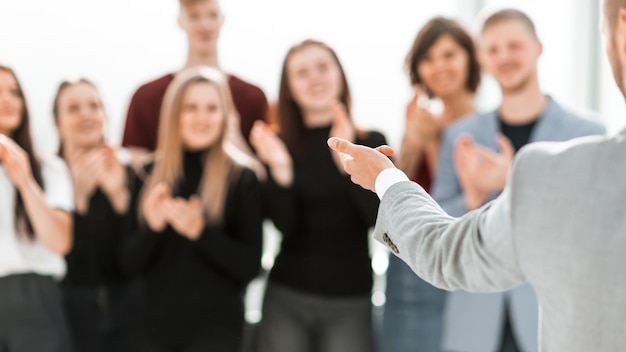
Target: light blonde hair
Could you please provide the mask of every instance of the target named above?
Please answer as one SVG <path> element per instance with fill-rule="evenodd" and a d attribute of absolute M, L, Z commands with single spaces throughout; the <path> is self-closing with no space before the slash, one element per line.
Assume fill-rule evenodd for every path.
<path fill-rule="evenodd" d="M 166 90 L 160 113 L 160 119 L 155 163 L 152 171 L 146 181 L 140 196 L 140 210 L 150 189 L 162 182 L 168 185 L 173 193 L 183 180 L 183 161 L 184 147 L 181 135 L 181 111 L 183 98 L 189 87 L 199 83 L 208 83 L 216 87 L 220 95 L 223 114 L 223 120 L 220 133 L 217 141 L 207 149 L 204 155 L 204 169 L 198 190 L 208 223 L 213 224 L 218 224 L 222 221 L 226 196 L 229 184 L 238 176 L 242 166 L 247 162 L 227 138 L 228 120 L 234 108 L 226 77 L 218 70 L 205 66 L 196 66 L 179 71 Z M 144 221 L 144 215 L 140 212 L 140 221 Z"/>

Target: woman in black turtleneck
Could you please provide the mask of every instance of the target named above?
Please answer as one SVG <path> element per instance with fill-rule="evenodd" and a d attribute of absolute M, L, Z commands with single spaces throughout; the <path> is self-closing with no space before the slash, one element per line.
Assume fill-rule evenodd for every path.
<path fill-rule="evenodd" d="M 352 352 L 368 352 L 373 350 L 372 341 L 371 301 L 372 275 L 368 245 L 368 231 L 375 221 L 379 201 L 376 195 L 353 184 L 344 172 L 337 154 L 332 154 L 325 141 L 331 136 L 341 137 L 369 146 L 385 145 L 385 138 L 379 133 L 355 129 L 349 117 L 350 97 L 345 75 L 333 50 L 321 42 L 308 40 L 293 47 L 288 53 L 284 63 L 277 112 L 280 132 L 278 137 L 265 124 L 257 123 L 253 129 L 251 139 L 260 159 L 268 165 L 269 175 L 264 194 L 269 216 L 283 235 L 281 250 L 271 271 L 264 300 L 263 315 L 259 332 L 259 352 Z"/>
<path fill-rule="evenodd" d="M 192 67 L 179 72 L 166 91 L 162 109 L 156 161 L 148 167 L 149 174 L 132 208 L 137 210 L 138 229 L 125 243 L 121 259 L 128 272 L 143 277 L 142 351 L 199 351 L 234 352 L 240 349 L 244 317 L 244 291 L 248 283 L 257 275 L 260 265 L 262 234 L 262 220 L 259 184 L 253 171 L 231 157 L 225 142 L 227 121 L 232 105 L 224 75 L 207 67 Z"/>
<path fill-rule="evenodd" d="M 54 102 L 53 112 L 61 143 L 60 153 L 71 171 L 75 203 L 72 250 L 66 255 L 67 273 L 61 284 L 65 309 L 75 352 L 136 351 L 138 299 L 138 287 L 122 271 L 117 260 L 117 251 L 122 240 L 127 231 L 126 227 L 130 197 L 128 178 L 133 173 L 118 160 L 116 151 L 104 143 L 103 132 L 105 114 L 98 91 L 90 80 L 82 79 L 63 81 L 59 86 Z"/>

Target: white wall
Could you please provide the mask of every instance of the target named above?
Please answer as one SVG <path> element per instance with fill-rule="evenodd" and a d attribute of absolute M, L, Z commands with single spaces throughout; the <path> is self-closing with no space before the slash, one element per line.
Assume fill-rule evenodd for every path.
<path fill-rule="evenodd" d="M 614 85 L 604 53 L 595 43 L 601 40 L 590 10 L 598 0 L 413 0 L 409 1 L 333 0 L 221 0 L 226 19 L 220 42 L 220 63 L 223 68 L 260 86 L 271 100 L 276 97 L 280 70 L 285 53 L 291 44 L 308 37 L 324 40 L 336 49 L 345 67 L 354 97 L 354 117 L 360 124 L 383 130 L 392 145 L 397 145 L 402 134 L 404 105 L 409 93 L 408 81 L 403 69 L 404 58 L 419 27 L 432 15 L 439 14 L 460 18 L 470 28 L 474 12 L 484 4 L 491 6 L 515 6 L 528 12 L 535 22 L 545 48 L 540 63 L 540 80 L 544 90 L 566 105 L 582 109 L 594 108 L 590 92 L 600 92 L 597 107 L 613 130 L 619 128 L 625 115 L 623 100 Z M 178 68 L 183 64 L 186 48 L 184 35 L 177 27 L 178 0 L 107 0 L 38 0 L 20 1 L 0 0 L 0 60 L 15 67 L 24 86 L 35 123 L 34 131 L 37 147 L 43 151 L 51 150 L 56 140 L 50 112 L 52 97 L 59 81 L 68 75 L 87 74 L 99 85 L 110 119 L 110 137 L 115 142 L 120 140 L 128 101 L 132 93 L 142 82 Z M 481 107 L 490 108 L 498 104 L 499 94 L 496 84 L 487 79 L 481 92 Z M 601 74 L 598 87 L 593 86 L 591 76 Z M 595 55 L 600 57 L 601 70 L 591 58 Z"/>

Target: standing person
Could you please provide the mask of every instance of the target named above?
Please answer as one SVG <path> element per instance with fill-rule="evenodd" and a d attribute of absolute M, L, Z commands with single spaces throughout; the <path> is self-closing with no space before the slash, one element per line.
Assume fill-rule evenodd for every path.
<path fill-rule="evenodd" d="M 13 69 L 0 64 L 0 350 L 4 352 L 70 352 L 70 347 L 59 287 L 55 281 L 63 277 L 66 269 L 63 257 L 72 247 L 71 227 L 72 191 L 69 173 L 61 160 L 53 157 L 40 160 L 35 156 L 30 135 L 30 119 L 24 94 Z"/>
<path fill-rule="evenodd" d="M 332 155 L 324 142 L 330 136 L 338 136 L 369 145 L 378 145 L 386 141 L 379 132 L 356 129 L 349 116 L 351 98 L 346 78 L 335 52 L 325 44 L 314 40 L 306 40 L 290 48 L 283 65 L 277 111 L 280 132 L 278 136 L 262 121 L 255 124 L 251 136 L 251 141 L 261 159 L 269 168 L 265 197 L 270 218 L 283 235 L 281 250 L 269 275 L 263 306 L 263 316 L 259 328 L 259 351 L 264 352 L 299 352 L 303 351 L 326 352 L 372 352 L 372 316 L 371 303 L 372 273 L 368 245 L 368 230 L 374 224 L 378 201 L 374 195 L 352 184 L 340 167 L 340 160 Z"/>
<path fill-rule="evenodd" d="M 224 17 L 219 6 L 218 0 L 180 0 L 180 13 L 178 19 L 179 26 L 186 34 L 188 46 L 186 62 L 183 68 L 201 65 L 207 65 L 215 68 L 219 67 L 218 61 L 217 44 Z M 166 89 L 174 78 L 175 73 L 171 73 L 143 85 L 134 93 L 129 106 L 123 138 L 123 145 L 134 151 L 154 152 L 157 146 L 157 141 L 160 111 Z M 254 121 L 259 120 L 265 120 L 267 112 L 267 100 L 262 90 L 229 73 L 227 77 L 234 104 L 230 123 L 240 126 L 241 136 L 234 128 L 232 132 L 238 141 L 242 135 L 246 142 Z M 238 146 L 245 149 L 249 146 L 242 140 Z"/>
<path fill-rule="evenodd" d="M 225 76 L 218 71 L 204 66 L 197 66 L 180 71 L 167 89 L 163 105 L 156 161 L 148 167 L 149 174 L 141 191 L 135 198 L 138 203 L 130 207 L 138 212 L 139 228 L 125 243 L 121 260 L 129 273 L 143 277 L 142 314 L 143 345 L 140 351 L 193 351 L 238 352 L 241 347 L 244 319 L 244 292 L 247 285 L 259 272 L 262 242 L 262 218 L 260 188 L 255 173 L 233 158 L 225 146 L 227 119 L 233 107 Z"/>
<path fill-rule="evenodd" d="M 626 277 L 621 269 L 626 263 L 625 183 L 626 175 L 626 129 L 612 138 L 588 137 L 564 143 L 538 143 L 524 148 L 518 155 L 510 171 L 506 188 L 496 200 L 459 218 L 450 217 L 420 188 L 393 166 L 386 156 L 394 152 L 386 146 L 375 150 L 337 139 L 329 140 L 329 146 L 345 155 L 345 168 L 355 182 L 378 193 L 381 202 L 374 236 L 407 262 L 416 273 L 436 286 L 449 290 L 462 289 L 478 292 L 492 292 L 506 290 L 526 282 L 534 287 L 540 302 L 540 351 L 626 351 L 626 320 L 623 313 L 626 309 Z M 606 49 L 616 82 L 622 94 L 626 98 L 626 0 L 604 0 L 603 30 L 607 38 Z"/>
<path fill-rule="evenodd" d="M 428 192 L 436 171 L 441 130 L 446 126 L 469 114 L 476 112 L 474 96 L 480 81 L 481 74 L 472 37 L 455 21 L 441 17 L 435 17 L 427 22 L 420 30 L 406 59 L 406 64 L 415 93 L 406 109 L 406 127 L 400 150 L 395 161 L 397 166 Z M 393 352 L 438 351 L 440 347 L 443 314 L 446 292 L 434 287 L 417 277 L 407 265 L 394 255 L 390 255 L 387 273 L 386 300 L 383 316 L 382 347 L 384 351 Z M 433 98 L 440 99 L 444 108 L 439 115 L 433 115 L 421 102 Z"/>
<path fill-rule="evenodd" d="M 542 48 L 531 19 L 521 11 L 510 9 L 502 9 L 485 18 L 480 34 L 479 51 L 483 68 L 495 77 L 502 90 L 502 104 L 494 111 L 470 116 L 448 127 L 443 133 L 439 165 L 432 192 L 433 196 L 449 215 L 458 216 L 480 207 L 497 196 L 503 190 L 514 153 L 527 143 L 542 141 L 563 141 L 582 136 L 605 133 L 601 125 L 582 118 L 563 108 L 550 97 L 541 92 L 538 81 L 537 64 Z M 502 293 L 474 294 L 459 290 L 448 295 L 444 320 L 443 349 L 462 352 L 503 351 L 535 351 L 537 344 L 538 305 L 532 288 L 527 284 Z"/>
<path fill-rule="evenodd" d="M 483 69 L 494 76 L 502 90 L 502 104 L 494 111 L 473 115 L 447 127 L 442 138 L 439 164 L 432 191 L 433 197 L 449 215 L 458 216 L 482 206 L 502 192 L 514 153 L 526 144 L 539 141 L 563 141 L 587 135 L 604 134 L 605 130 L 601 125 L 582 118 L 560 106 L 550 97 L 541 92 L 536 65 L 542 50 L 532 19 L 522 12 L 514 9 L 504 9 L 493 13 L 485 18 L 480 34 L 479 53 Z M 506 351 L 535 351 L 538 344 L 538 304 L 531 286 L 524 285 L 505 292 L 482 294 L 469 293 L 461 290 L 450 293 L 446 303 L 442 344 L 444 350 L 463 352 Z"/>
<path fill-rule="evenodd" d="M 75 352 L 136 351 L 136 331 L 138 307 L 138 288 L 122 272 L 117 259 L 120 245 L 127 231 L 126 226 L 130 199 L 129 180 L 134 174 L 118 160 L 115 149 L 105 144 L 103 133 L 106 117 L 100 94 L 92 82 L 84 78 L 63 81 L 58 88 L 54 102 L 53 112 L 61 143 L 60 154 L 69 166 L 73 181 L 75 210 L 73 214 L 73 248 L 66 256 L 67 274 L 62 283 L 65 307 Z"/>

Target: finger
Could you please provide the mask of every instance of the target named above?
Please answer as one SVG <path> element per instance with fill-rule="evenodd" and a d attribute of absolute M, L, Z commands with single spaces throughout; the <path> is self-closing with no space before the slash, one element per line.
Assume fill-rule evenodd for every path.
<path fill-rule="evenodd" d="M 392 148 L 386 145 L 383 145 L 376 148 L 375 149 L 379 152 L 388 157 L 390 157 L 394 155 L 395 154 L 395 150 Z"/>
<path fill-rule="evenodd" d="M 253 125 L 253 129 L 263 129 L 268 127 L 266 123 L 264 121 L 260 120 L 256 120 Z"/>
<path fill-rule="evenodd" d="M 162 182 L 154 186 L 154 187 L 151 192 L 151 195 L 153 195 L 155 199 L 160 199 L 169 198 L 170 196 L 170 192 L 169 188 L 166 183 Z"/>
<path fill-rule="evenodd" d="M 327 143 L 331 149 L 341 153 L 350 155 L 352 158 L 359 150 L 358 146 L 348 141 L 348 140 L 336 137 L 332 137 L 328 139 Z"/>
<path fill-rule="evenodd" d="M 467 151 L 472 149 L 474 145 L 472 138 L 468 135 L 464 134 L 465 135 L 461 135 L 456 141 L 454 149 L 460 151 Z"/>
<path fill-rule="evenodd" d="M 421 84 L 417 84 L 413 86 L 413 91 L 417 102 L 418 97 L 427 96 L 427 94 L 422 85 Z"/>
<path fill-rule="evenodd" d="M 508 157 L 506 158 L 511 158 L 513 157 L 515 153 L 515 149 L 512 144 L 510 140 L 505 136 L 501 134 L 498 134 L 497 139 L 498 146 L 502 155 Z"/>
<path fill-rule="evenodd" d="M 430 99 L 424 88 L 420 85 L 416 85 L 415 87 L 414 85 L 414 90 L 416 97 L 416 106 L 421 109 L 428 109 L 430 104 Z"/>
<path fill-rule="evenodd" d="M 188 205 L 189 205 L 195 208 L 196 206 L 197 208 L 200 204 L 200 200 L 198 196 L 194 194 L 189 198 Z"/>

